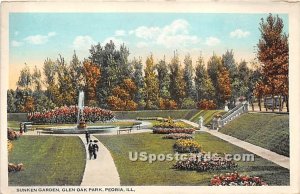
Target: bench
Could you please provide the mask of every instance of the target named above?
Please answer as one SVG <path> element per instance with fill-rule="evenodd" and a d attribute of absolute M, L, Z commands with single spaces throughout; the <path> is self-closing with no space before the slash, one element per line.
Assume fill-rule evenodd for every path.
<path fill-rule="evenodd" d="M 138 131 L 139 129 L 140 131 L 141 127 L 140 125 L 142 124 L 135 124 L 130 127 L 121 128 L 118 130 L 117 131 L 117 135 L 118 135 L 122 132 L 126 132 L 131 133 L 131 132 L 134 128 L 135 126 Z"/>

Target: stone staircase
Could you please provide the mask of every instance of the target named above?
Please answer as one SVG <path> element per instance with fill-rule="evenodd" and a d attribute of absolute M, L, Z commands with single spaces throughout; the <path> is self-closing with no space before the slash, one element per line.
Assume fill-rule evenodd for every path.
<path fill-rule="evenodd" d="M 213 120 L 213 129 L 218 129 L 225 126 L 228 123 L 236 118 L 242 114 L 247 113 L 248 111 L 248 103 L 249 102 L 245 101 L 239 104 L 234 108 L 230 110 L 220 118 L 215 120 Z"/>

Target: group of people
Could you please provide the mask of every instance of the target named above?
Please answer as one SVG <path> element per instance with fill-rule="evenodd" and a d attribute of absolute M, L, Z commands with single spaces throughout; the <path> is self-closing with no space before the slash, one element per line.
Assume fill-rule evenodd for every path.
<path fill-rule="evenodd" d="M 99 149 L 99 146 L 97 144 L 97 140 L 94 140 L 94 141 L 90 139 L 90 135 L 88 131 L 87 130 L 85 134 L 88 147 L 89 157 L 90 161 L 92 158 L 96 159 L 97 157 L 97 153 Z"/>

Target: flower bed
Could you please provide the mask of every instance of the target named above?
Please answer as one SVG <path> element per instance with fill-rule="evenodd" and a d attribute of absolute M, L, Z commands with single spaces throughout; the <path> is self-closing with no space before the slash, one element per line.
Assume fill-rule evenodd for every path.
<path fill-rule="evenodd" d="M 268 184 L 263 181 L 262 181 L 260 177 L 256 177 L 242 176 L 240 175 L 236 172 L 232 173 L 227 173 L 224 175 L 222 175 L 222 174 L 218 176 L 216 175 L 211 179 L 210 184 L 210 185 L 215 186 L 265 186 Z"/>
<path fill-rule="evenodd" d="M 178 140 L 177 140 L 173 146 L 174 150 L 180 153 L 199 153 L 201 150 L 201 145 L 197 142 L 193 140 L 187 139 L 180 139 Z"/>
<path fill-rule="evenodd" d="M 185 124 L 181 122 L 176 122 L 172 119 L 170 117 L 166 119 L 161 120 L 163 121 L 163 122 L 156 124 L 152 127 L 156 128 L 185 128 Z"/>
<path fill-rule="evenodd" d="M 163 134 L 178 133 L 184 133 L 191 134 L 195 132 L 195 129 L 193 128 L 154 128 L 153 131 L 154 134 Z"/>
<path fill-rule="evenodd" d="M 53 109 L 53 110 L 42 113 L 37 112 L 28 114 L 28 120 L 35 123 L 77 123 L 78 107 L 74 106 L 66 107 L 68 106 L 64 106 L 62 107 Z M 112 120 L 114 117 L 113 112 L 109 110 L 102 109 L 97 107 L 84 107 L 84 118 L 86 122 L 90 122 L 103 121 L 101 122 Z"/>
<path fill-rule="evenodd" d="M 168 134 L 164 136 L 163 135 L 163 139 L 193 139 L 193 136 L 189 134 L 183 133 L 170 133 L 172 134 Z"/>
<path fill-rule="evenodd" d="M 187 158 L 189 159 L 177 161 L 176 164 L 174 164 L 173 168 L 181 170 L 195 170 L 201 172 L 206 171 L 217 170 L 232 169 L 237 167 L 237 163 L 236 165 L 233 161 L 225 160 L 224 158 L 220 157 L 216 157 L 206 158 L 202 156 L 194 155 L 194 156 Z"/>

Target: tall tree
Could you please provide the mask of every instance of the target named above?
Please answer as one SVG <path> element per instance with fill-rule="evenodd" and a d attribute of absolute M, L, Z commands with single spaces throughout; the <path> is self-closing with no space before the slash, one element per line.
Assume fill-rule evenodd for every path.
<path fill-rule="evenodd" d="M 8 90 L 7 91 L 7 112 L 10 113 L 16 112 L 16 108 L 15 101 L 16 101 L 15 96 L 15 91 L 11 89 L 10 89 Z"/>
<path fill-rule="evenodd" d="M 98 82 L 100 79 L 100 74 L 101 74 L 99 66 L 98 66 L 94 64 L 90 61 L 89 60 L 85 60 L 83 63 L 83 73 L 85 81 L 85 85 L 86 101 L 87 105 L 92 106 L 96 106 L 97 104 L 96 91 L 98 83 Z"/>
<path fill-rule="evenodd" d="M 79 92 L 80 91 L 84 89 L 84 85 L 85 85 L 84 81 L 83 70 L 83 66 L 80 60 L 79 60 L 77 55 L 75 51 L 74 51 L 71 62 L 70 63 L 69 69 L 70 73 L 71 77 L 70 75 L 72 85 L 72 89 L 73 87 L 75 91 L 74 100 L 76 103 L 77 104 Z"/>
<path fill-rule="evenodd" d="M 191 55 L 186 55 L 184 61 L 184 73 L 185 89 L 186 97 L 188 98 L 195 99 L 195 88 L 193 80 L 193 71 L 192 60 L 190 56 Z"/>
<path fill-rule="evenodd" d="M 202 56 L 200 56 L 197 61 L 195 71 L 195 82 L 197 102 L 202 101 L 200 100 L 206 99 L 213 100 L 215 96 L 215 89 L 209 76 L 205 67 L 205 64 Z"/>
<path fill-rule="evenodd" d="M 259 29 L 261 33 L 261 37 L 257 46 L 257 55 L 258 59 L 262 64 L 262 68 L 263 82 L 268 89 L 273 101 L 272 111 L 274 111 L 274 96 L 276 95 L 285 96 L 286 98 L 288 101 L 288 73 L 289 59 L 289 55 L 288 36 L 284 33 L 283 28 L 284 26 L 283 21 L 280 17 L 270 14 L 265 21 L 262 17 Z M 289 104 L 287 100 L 287 105 Z"/>
<path fill-rule="evenodd" d="M 49 99 L 51 101 L 56 104 L 57 100 L 58 102 L 59 94 L 57 82 L 57 66 L 54 61 L 50 60 L 52 59 L 47 58 L 44 62 L 43 69 L 44 79 L 44 83 L 46 87 L 46 95 Z"/>
<path fill-rule="evenodd" d="M 183 71 L 180 66 L 180 63 L 179 58 L 177 54 L 175 54 L 171 61 L 171 64 L 169 65 L 170 69 L 170 82 L 169 89 L 171 97 L 178 105 L 180 107 L 186 95 L 185 90 L 185 84 L 183 75 Z"/>
<path fill-rule="evenodd" d="M 165 60 L 160 60 L 158 64 L 156 66 L 157 71 L 158 75 L 159 87 L 159 96 L 164 99 L 170 98 L 170 94 L 169 89 L 170 79 L 168 67 L 166 63 L 165 58 L 163 59 Z"/>
<path fill-rule="evenodd" d="M 37 91 L 41 91 L 42 89 L 42 84 L 41 75 L 41 71 L 36 67 L 38 66 L 35 66 L 32 76 L 32 82 L 34 85 L 34 90 Z"/>
<path fill-rule="evenodd" d="M 221 70 L 222 66 L 222 62 L 221 57 L 218 56 L 214 53 L 212 57 L 211 56 L 207 64 L 207 70 L 210 77 L 215 88 L 217 88 L 218 82 L 218 72 Z"/>
<path fill-rule="evenodd" d="M 231 95 L 231 92 L 230 81 L 228 69 L 227 71 L 225 67 L 222 67 L 220 71 L 218 73 L 218 79 L 217 77 L 218 83 L 217 87 L 218 85 L 217 101 L 218 107 L 223 108 L 224 108 L 225 102 L 229 99 Z"/>
<path fill-rule="evenodd" d="M 141 59 L 136 59 L 134 58 L 132 62 L 132 65 L 134 69 L 133 79 L 136 86 L 137 87 L 136 92 L 134 96 L 134 101 L 138 103 L 139 109 L 145 108 L 144 107 L 144 82 L 143 71 L 143 67 Z"/>
<path fill-rule="evenodd" d="M 32 83 L 32 76 L 30 72 L 30 70 L 27 64 L 25 62 L 25 67 L 21 70 L 19 78 L 17 84 L 17 86 L 23 89 L 27 89 L 26 90 L 30 89 L 30 87 Z"/>
<path fill-rule="evenodd" d="M 148 109 L 156 109 L 158 108 L 159 100 L 159 95 L 158 97 L 159 91 L 159 86 L 157 76 L 155 72 L 155 69 L 153 55 L 149 56 L 151 57 L 147 57 L 145 71 L 144 69 L 145 75 L 144 79 L 145 81 L 145 90 L 144 88 L 145 94 L 145 101 L 146 105 L 145 108 Z"/>

